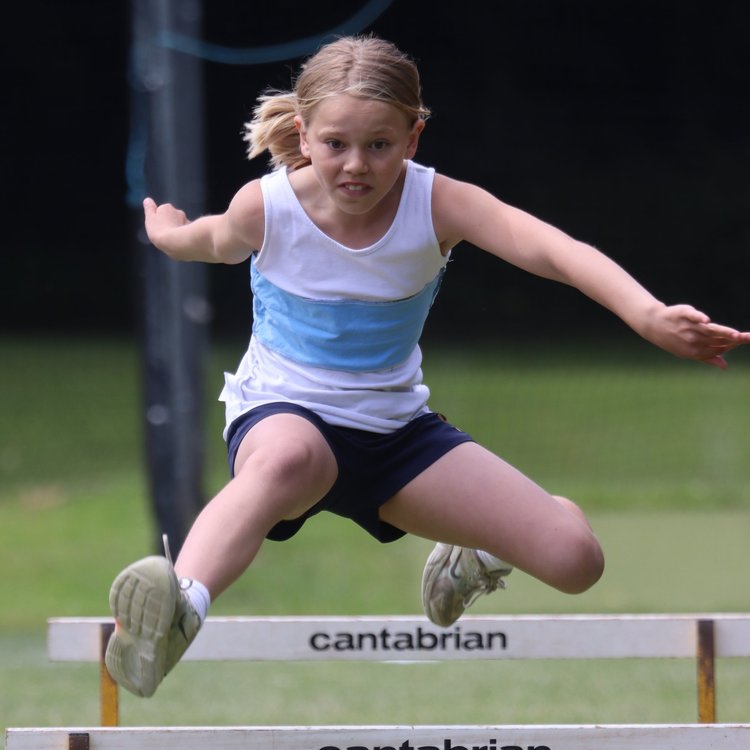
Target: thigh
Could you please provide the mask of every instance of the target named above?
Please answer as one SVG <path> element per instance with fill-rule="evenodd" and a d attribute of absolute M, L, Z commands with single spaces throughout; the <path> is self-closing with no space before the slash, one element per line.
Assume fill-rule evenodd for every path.
<path fill-rule="evenodd" d="M 381 518 L 409 533 L 440 542 L 485 550 L 544 581 L 560 587 L 581 564 L 581 554 L 596 557 L 599 547 L 585 518 L 554 497 L 508 463 L 476 443 L 465 443 L 454 448 L 414 479 L 381 508 Z"/>
<path fill-rule="evenodd" d="M 296 414 L 275 412 L 264 416 L 259 421 L 246 423 L 247 431 L 237 435 L 237 448 L 234 460 L 234 476 L 203 509 L 194 523 L 177 560 L 176 568 L 182 576 L 195 577 L 208 587 L 212 597 L 216 597 L 250 565 L 269 530 L 283 519 L 295 518 L 308 510 L 327 492 L 337 477 L 337 465 L 330 448 L 318 429 L 311 422 Z"/>

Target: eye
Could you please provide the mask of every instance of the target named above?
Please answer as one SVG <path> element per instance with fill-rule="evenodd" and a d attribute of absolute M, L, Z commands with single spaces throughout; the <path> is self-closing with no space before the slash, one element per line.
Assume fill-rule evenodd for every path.
<path fill-rule="evenodd" d="M 380 151 L 384 150 L 389 146 L 389 142 L 383 139 L 372 142 L 370 148 L 375 151 Z"/>
<path fill-rule="evenodd" d="M 343 142 L 337 139 L 326 139 L 326 144 L 330 149 L 335 150 L 343 150 L 344 146 Z"/>

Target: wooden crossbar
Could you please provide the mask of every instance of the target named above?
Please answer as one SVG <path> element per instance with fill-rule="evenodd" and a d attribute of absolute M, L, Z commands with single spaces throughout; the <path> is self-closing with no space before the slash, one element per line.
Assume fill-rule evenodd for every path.
<path fill-rule="evenodd" d="M 693 658 L 697 665 L 698 721 L 707 724 L 716 723 L 715 658 L 750 657 L 750 614 L 703 614 L 699 615 L 638 615 L 466 616 L 447 629 L 436 627 L 422 617 L 210 617 L 183 658 L 189 660 L 306 661 L 356 660 L 361 661 L 417 661 L 539 659 Z M 104 726 L 118 725 L 118 689 L 105 668 L 102 653 L 114 625 L 109 618 L 56 618 L 48 622 L 48 656 L 53 661 L 99 662 L 101 677 L 101 721 Z"/>
<path fill-rule="evenodd" d="M 750 724 L 674 724 L 670 725 L 587 725 L 471 726 L 338 726 L 298 727 L 193 727 L 80 728 L 7 729 L 5 750 L 206 750 L 212 748 L 224 750 L 599 750 L 736 750 L 750 747 Z"/>
<path fill-rule="evenodd" d="M 210 617 L 182 659 L 188 660 L 309 661 L 351 660 L 360 661 L 519 659 L 689 658 L 697 656 L 699 623 L 705 622 L 704 630 L 715 630 L 716 657 L 750 657 L 750 614 L 679 615 L 573 615 L 465 616 L 448 629 L 432 625 L 426 618 L 414 616 L 290 617 Z M 51 661 L 100 661 L 102 628 L 107 639 L 113 623 L 109 618 L 57 618 L 48 621 L 48 655 Z"/>

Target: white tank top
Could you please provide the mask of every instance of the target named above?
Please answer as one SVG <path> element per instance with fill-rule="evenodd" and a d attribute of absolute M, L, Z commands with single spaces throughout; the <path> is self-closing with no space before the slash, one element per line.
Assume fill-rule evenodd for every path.
<path fill-rule="evenodd" d="M 342 245 L 321 231 L 306 214 L 290 185 L 285 168 L 266 175 L 261 180 L 265 217 L 265 236 L 261 250 L 251 258 L 251 281 L 253 293 L 253 331 L 248 350 L 234 375 L 225 373 L 225 386 L 219 399 L 226 403 L 227 425 L 253 407 L 272 402 L 290 401 L 313 410 L 331 424 L 384 433 L 398 429 L 427 410 L 429 391 L 422 382 L 421 351 L 417 343 L 449 258 L 442 255 L 432 224 L 431 197 L 434 170 L 408 161 L 401 199 L 392 225 L 380 239 L 369 247 L 355 250 Z"/>

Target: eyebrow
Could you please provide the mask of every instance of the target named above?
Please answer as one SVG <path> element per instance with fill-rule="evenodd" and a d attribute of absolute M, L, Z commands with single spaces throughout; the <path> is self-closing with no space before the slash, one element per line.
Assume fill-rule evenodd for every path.
<path fill-rule="evenodd" d="M 369 138 L 387 136 L 392 136 L 396 133 L 397 129 L 389 125 L 384 125 L 367 132 L 366 135 Z M 346 132 L 337 126 L 324 126 L 318 131 L 319 135 L 328 137 L 335 136 L 347 136 Z"/>

